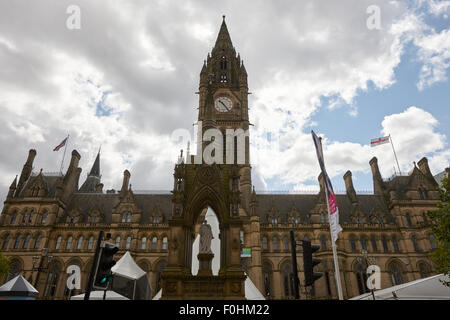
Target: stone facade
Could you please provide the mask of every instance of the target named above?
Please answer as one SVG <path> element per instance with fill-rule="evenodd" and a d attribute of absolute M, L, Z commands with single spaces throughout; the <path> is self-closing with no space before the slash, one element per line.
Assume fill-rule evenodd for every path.
<path fill-rule="evenodd" d="M 139 266 L 148 272 L 154 295 L 163 287 L 163 293 L 177 292 L 175 298 L 206 298 L 213 294 L 223 296 L 242 295 L 243 269 L 262 293 L 270 299 L 292 299 L 293 295 L 289 241 L 289 231 L 293 229 L 297 239 L 309 239 L 322 247 L 315 255 L 323 259 L 317 269 L 325 274 L 315 284 L 314 299 L 336 299 L 337 295 L 323 182 L 319 175 L 320 192 L 316 194 L 257 194 L 252 188 L 249 150 L 247 137 L 244 164 L 216 165 L 202 165 L 180 162 L 174 168 L 174 189 L 166 194 L 141 194 L 133 192 L 130 185 L 131 173 L 125 169 L 121 190 L 102 190 L 99 153 L 85 182 L 79 187 L 80 170 L 78 166 L 80 154 L 73 150 L 69 167 L 65 174 L 33 173 L 32 166 L 37 151 L 30 151 L 19 178 L 12 182 L 0 218 L 0 250 L 11 259 L 11 274 L 0 280 L 1 284 L 20 272 L 39 290 L 41 299 L 63 299 L 72 294 L 65 289 L 67 266 L 74 264 L 80 266 L 82 273 L 82 292 L 85 288 L 99 230 L 112 234 L 110 239 L 120 247 L 118 258 L 128 250 Z M 426 256 L 436 245 L 425 211 L 435 209 L 438 201 L 437 184 L 430 171 L 426 158 L 421 159 L 408 175 L 396 176 L 388 180 L 382 179 L 376 157 L 370 161 L 374 186 L 374 194 L 357 194 L 354 189 L 350 170 L 344 176 L 347 194 L 337 195 L 342 230 L 337 243 L 344 298 L 349 298 L 365 292 L 363 268 L 367 265 L 361 254 L 363 248 L 381 269 L 382 288 L 432 275 L 434 268 Z M 236 53 L 224 20 L 213 50 L 205 60 L 200 76 L 198 121 L 202 121 L 202 129 L 216 128 L 225 133 L 226 129 L 249 129 L 247 73 L 243 63 Z M 218 217 L 221 231 L 221 270 L 218 278 L 207 274 L 201 281 L 190 274 L 192 241 L 207 207 L 211 207 Z M 231 110 L 219 110 L 215 105 L 220 98 L 230 101 Z M 240 258 L 239 253 L 242 247 L 251 249 L 252 258 Z M 302 259 L 299 253 L 298 260 L 300 283 L 304 280 Z M 302 288 L 301 299 L 308 298 Z M 186 159 L 194 159 L 189 153 Z"/>

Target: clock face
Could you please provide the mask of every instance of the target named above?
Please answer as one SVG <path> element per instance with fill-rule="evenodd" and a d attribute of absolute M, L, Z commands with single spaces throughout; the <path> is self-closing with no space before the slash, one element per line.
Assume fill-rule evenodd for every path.
<path fill-rule="evenodd" d="M 222 112 L 226 112 L 231 111 L 233 104 L 232 100 L 226 97 L 220 97 L 215 100 L 215 107 L 217 111 Z"/>

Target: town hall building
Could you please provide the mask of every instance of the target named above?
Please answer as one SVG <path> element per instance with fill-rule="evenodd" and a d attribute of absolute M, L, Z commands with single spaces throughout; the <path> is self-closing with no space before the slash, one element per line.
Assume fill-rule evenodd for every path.
<path fill-rule="evenodd" d="M 0 285 L 20 273 L 38 290 L 40 299 L 66 299 L 71 295 L 83 292 L 92 265 L 96 240 L 100 231 L 111 234 L 111 241 L 119 247 L 118 258 L 128 250 L 136 262 L 148 274 L 154 295 L 161 291 L 161 299 L 245 299 L 245 281 L 247 276 L 266 299 L 293 299 L 294 293 L 289 231 L 293 230 L 297 240 L 308 239 L 321 247 L 316 256 L 323 260 L 316 269 L 324 274 L 315 284 L 312 297 L 305 294 L 302 255 L 297 255 L 298 274 L 301 286 L 300 299 L 338 299 L 323 179 L 319 174 L 320 191 L 316 194 L 259 194 L 253 189 L 249 145 L 250 137 L 245 135 L 242 161 L 237 161 L 236 138 L 231 150 L 222 153 L 234 155 L 233 162 L 207 164 L 194 162 L 195 155 L 188 154 L 174 166 L 172 191 L 165 193 L 137 193 L 131 188 L 132 174 L 124 170 L 122 186 L 117 190 L 102 190 L 100 152 L 97 156 L 85 181 L 80 181 L 81 169 L 79 163 L 81 156 L 76 150 L 72 150 L 70 164 L 64 175 L 33 171 L 33 162 L 38 153 L 31 149 L 20 173 L 12 182 L 0 216 L 0 251 L 10 259 L 11 272 L 0 280 Z M 434 267 L 426 255 L 436 248 L 436 240 L 431 232 L 431 222 L 424 213 L 435 209 L 439 199 L 438 184 L 433 177 L 425 157 L 413 165 L 409 173 L 386 179 L 381 176 L 376 157 L 369 162 L 373 177 L 373 194 L 359 194 L 355 191 L 350 170 L 343 175 L 347 193 L 337 195 L 342 230 L 336 243 L 344 298 L 350 298 L 368 291 L 365 271 L 369 263 L 380 266 L 382 288 L 434 275 Z M 214 47 L 204 63 L 200 73 L 198 119 L 202 132 L 212 129 L 220 130 L 226 142 L 227 129 L 247 131 L 249 127 L 248 85 L 246 67 L 234 48 L 224 18 Z M 208 256 L 199 257 L 202 273 L 193 276 L 191 271 L 193 242 L 209 208 L 216 214 L 220 231 L 220 270 L 216 276 L 208 272 Z M 70 291 L 66 289 L 67 269 L 68 265 L 79 265 L 82 274 L 81 290 Z M 197 154 L 203 152 L 209 143 L 199 143 Z M 244 248 L 249 255 L 241 256 Z"/>

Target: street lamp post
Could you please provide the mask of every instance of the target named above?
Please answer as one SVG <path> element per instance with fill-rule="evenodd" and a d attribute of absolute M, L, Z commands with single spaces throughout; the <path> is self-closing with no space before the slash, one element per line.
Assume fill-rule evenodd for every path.
<path fill-rule="evenodd" d="M 37 268 L 35 266 L 38 260 L 39 260 L 39 256 L 33 256 L 33 264 L 32 269 L 33 271 L 37 270 L 37 275 L 34 284 L 35 289 L 39 280 L 40 272 L 43 270 L 47 270 L 50 263 L 53 257 L 52 255 L 47 255 L 48 253 L 48 248 L 43 248 L 41 254 L 39 265 Z M 45 267 L 43 266 L 45 257 L 47 257 L 47 261 Z"/>
<path fill-rule="evenodd" d="M 362 263 L 364 261 L 366 268 L 366 273 L 369 266 L 375 264 L 376 259 L 374 258 L 376 257 L 369 257 L 366 249 L 362 249 L 361 254 L 362 252 L 362 257 L 357 257 L 357 261 L 360 263 Z M 374 290 L 372 287 L 371 291 L 373 299 L 374 301 L 375 299 Z M 367 286 L 367 282 L 365 285 Z"/>

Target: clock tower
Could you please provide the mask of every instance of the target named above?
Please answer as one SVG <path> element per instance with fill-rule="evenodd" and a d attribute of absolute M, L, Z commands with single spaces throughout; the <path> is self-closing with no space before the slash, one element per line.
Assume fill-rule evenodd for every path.
<path fill-rule="evenodd" d="M 247 73 L 245 68 L 243 62 L 233 46 L 225 21 L 225 16 L 223 16 L 223 21 L 214 47 L 204 62 L 200 75 L 199 96 L 199 110 L 198 119 L 202 126 L 202 133 L 211 128 L 218 128 L 222 133 L 224 163 L 230 164 L 229 161 L 225 161 L 226 151 L 226 142 L 227 128 L 229 136 L 233 130 L 233 136 L 231 141 L 233 145 L 229 146 L 234 154 L 234 163 L 244 164 L 249 165 L 249 146 L 248 131 L 249 127 L 248 106 L 248 94 Z M 238 162 L 237 134 L 239 129 L 246 133 L 245 144 L 241 149 L 245 158 Z"/>
<path fill-rule="evenodd" d="M 251 187 L 251 171 L 249 155 L 249 135 L 247 74 L 243 63 L 233 47 L 224 18 L 214 47 L 204 63 L 200 74 L 197 155 L 188 155 L 186 163 L 182 160 L 174 166 L 174 186 L 172 192 L 172 216 L 168 223 L 170 228 L 167 267 L 162 274 L 162 299 L 245 299 L 245 277 L 241 257 L 242 240 L 249 234 L 249 224 L 254 206 L 254 194 Z M 193 275 L 191 270 L 193 246 L 197 231 L 196 226 L 202 223 L 203 216 L 209 208 L 214 212 L 219 224 L 220 252 L 214 253 L 220 256 L 220 268 L 217 276 L 211 273 L 211 261 L 214 254 L 198 254 L 200 269 L 197 275 Z M 255 273 L 249 269 L 250 274 Z"/>

